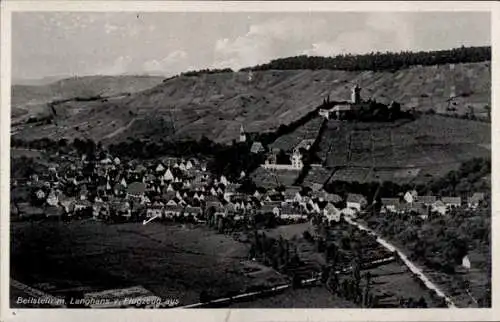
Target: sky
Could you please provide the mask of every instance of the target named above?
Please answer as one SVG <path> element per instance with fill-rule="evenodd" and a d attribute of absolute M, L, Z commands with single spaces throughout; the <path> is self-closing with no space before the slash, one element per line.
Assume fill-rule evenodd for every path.
<path fill-rule="evenodd" d="M 267 62 L 272 59 L 300 55 L 333 56 L 343 53 L 365 53 L 373 51 L 427 50 L 446 49 L 462 46 L 482 46 L 491 44 L 490 13 L 472 12 L 363 12 L 266 13 L 154 12 L 142 13 L 120 12 L 16 12 L 12 16 L 12 79 L 35 79 L 57 76 L 144 74 L 171 76 L 187 70 L 206 68 L 230 68 L 237 69 Z"/>

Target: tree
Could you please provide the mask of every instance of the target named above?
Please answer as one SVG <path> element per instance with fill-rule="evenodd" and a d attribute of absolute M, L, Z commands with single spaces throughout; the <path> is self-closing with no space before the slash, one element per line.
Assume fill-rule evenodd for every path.
<path fill-rule="evenodd" d="M 491 120 L 491 107 L 489 105 L 485 105 L 484 108 L 487 114 L 487 118 L 490 122 Z"/>

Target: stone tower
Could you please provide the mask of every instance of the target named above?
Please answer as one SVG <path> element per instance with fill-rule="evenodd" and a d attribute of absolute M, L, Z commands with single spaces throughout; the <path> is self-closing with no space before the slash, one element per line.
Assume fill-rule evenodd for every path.
<path fill-rule="evenodd" d="M 351 103 L 353 104 L 357 104 L 361 102 L 361 95 L 360 97 L 361 88 L 360 88 L 357 83 L 352 89 L 351 96 Z"/>

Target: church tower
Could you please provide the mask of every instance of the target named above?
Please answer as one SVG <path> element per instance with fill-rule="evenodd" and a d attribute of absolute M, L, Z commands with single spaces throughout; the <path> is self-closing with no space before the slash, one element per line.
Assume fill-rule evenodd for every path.
<path fill-rule="evenodd" d="M 360 94 L 361 88 L 360 88 L 357 83 L 352 89 L 351 96 L 351 103 L 353 104 L 357 104 L 361 102 L 361 98 Z"/>
<path fill-rule="evenodd" d="M 246 142 L 246 134 L 244 130 L 243 125 L 241 125 L 240 128 L 240 142 Z"/>

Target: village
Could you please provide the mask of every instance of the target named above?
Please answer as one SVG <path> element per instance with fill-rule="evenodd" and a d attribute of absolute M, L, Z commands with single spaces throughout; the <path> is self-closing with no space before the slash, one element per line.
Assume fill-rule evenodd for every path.
<path fill-rule="evenodd" d="M 205 162 L 194 158 L 164 158 L 157 161 L 147 161 L 133 160 L 125 162 L 108 154 L 100 160 L 90 161 L 84 156 L 60 156 L 61 162 L 50 167 L 46 173 L 33 174 L 28 178 L 12 179 L 12 189 L 24 189 L 29 197 L 25 200 L 13 199 L 11 206 L 12 220 L 23 220 L 41 218 L 93 218 L 97 220 L 134 221 L 161 219 L 203 222 L 213 218 L 226 218 L 234 221 L 251 220 L 257 215 L 271 216 L 280 223 L 303 222 L 320 215 L 326 222 L 338 222 L 343 216 L 353 218 L 369 210 L 379 201 L 380 216 L 388 212 L 414 215 L 425 219 L 431 214 L 445 215 L 455 208 L 475 209 L 483 203 L 485 195 L 479 192 L 471 193 L 468 198 L 426 195 L 419 196 L 415 190 L 402 192 L 392 198 L 378 198 L 369 206 L 368 197 L 353 191 L 344 196 L 326 192 L 320 184 L 315 184 L 311 187 L 293 186 L 281 186 L 270 189 L 258 186 L 250 191 L 242 191 L 241 182 L 247 175 L 242 171 L 239 181 L 232 182 L 223 175 L 217 177 L 210 172 Z M 280 165 L 268 158 L 262 168 L 289 167 L 299 170 L 303 167 L 299 150 L 304 147 L 303 141 L 294 150 L 290 165 Z"/>

